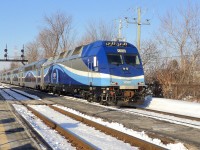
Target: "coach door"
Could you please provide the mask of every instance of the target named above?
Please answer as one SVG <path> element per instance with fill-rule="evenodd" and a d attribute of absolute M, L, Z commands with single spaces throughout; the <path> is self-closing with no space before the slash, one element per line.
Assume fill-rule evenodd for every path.
<path fill-rule="evenodd" d="M 23 86 L 23 82 L 22 84 L 23 80 L 23 72 L 20 72 L 19 75 L 19 85 L 22 86 Z"/>
<path fill-rule="evenodd" d="M 44 89 L 44 66 L 42 65 L 40 72 L 40 88 L 43 89 Z"/>

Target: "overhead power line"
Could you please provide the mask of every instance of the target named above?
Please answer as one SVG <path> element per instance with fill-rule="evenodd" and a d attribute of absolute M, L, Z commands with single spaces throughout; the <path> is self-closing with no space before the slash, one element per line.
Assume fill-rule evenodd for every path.
<path fill-rule="evenodd" d="M 131 18 L 132 19 L 134 20 L 132 21 L 129 20 L 131 19 L 127 17 L 125 17 L 126 22 L 130 24 L 137 24 L 137 47 L 139 51 L 140 49 L 140 44 L 141 30 L 141 25 L 150 25 L 149 19 L 146 19 L 146 22 L 142 22 L 141 19 L 141 9 L 139 8 L 137 8 L 137 18 Z"/>

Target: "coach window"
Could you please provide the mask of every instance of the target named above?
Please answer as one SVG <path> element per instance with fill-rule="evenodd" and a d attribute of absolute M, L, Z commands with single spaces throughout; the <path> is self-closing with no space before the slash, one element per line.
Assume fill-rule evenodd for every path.
<path fill-rule="evenodd" d="M 72 51 L 73 50 L 69 50 L 66 55 L 66 57 L 68 57 Z"/>
<path fill-rule="evenodd" d="M 140 61 L 138 55 L 124 55 L 124 59 L 126 64 L 131 65 L 139 65 L 140 63 Z"/>
<path fill-rule="evenodd" d="M 122 55 L 116 54 L 109 54 L 107 55 L 108 61 L 109 63 L 115 65 L 119 65 L 123 64 Z"/>
<path fill-rule="evenodd" d="M 84 46 L 78 46 L 80 47 L 76 47 L 73 52 L 72 55 L 77 55 L 81 53 L 82 53 L 83 47 Z"/>

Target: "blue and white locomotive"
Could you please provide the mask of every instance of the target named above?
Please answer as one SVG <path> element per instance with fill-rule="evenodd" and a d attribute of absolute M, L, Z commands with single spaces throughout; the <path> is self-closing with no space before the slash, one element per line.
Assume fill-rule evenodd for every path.
<path fill-rule="evenodd" d="M 144 73 L 142 64 L 140 56 L 136 47 L 131 44 L 126 42 L 114 41 L 97 41 L 90 44 L 78 47 L 73 50 L 61 53 L 61 54 L 54 58 L 45 59 L 31 64 L 26 65 L 18 70 L 10 71 L 11 77 L 11 83 L 16 83 L 17 80 L 19 85 L 21 85 L 53 92 L 53 93 L 78 95 L 90 101 L 95 101 L 108 104 L 127 104 L 142 103 L 144 99 L 145 91 Z M 16 80 L 12 81 L 12 76 Z M 15 75 L 17 71 L 18 75 Z M 18 76 L 18 81 L 16 78 Z"/>
<path fill-rule="evenodd" d="M 68 52 L 65 57 L 63 57 L 44 63 L 44 88 L 59 94 L 62 92 L 66 93 L 70 93 L 83 96 L 85 98 L 89 101 L 96 101 L 104 103 L 112 103 L 116 104 L 120 102 L 124 102 L 128 104 L 134 102 L 142 102 L 145 93 L 144 74 L 143 68 L 140 57 L 138 51 L 136 47 L 126 42 L 99 41 L 87 45 L 78 47 L 73 50 Z"/>

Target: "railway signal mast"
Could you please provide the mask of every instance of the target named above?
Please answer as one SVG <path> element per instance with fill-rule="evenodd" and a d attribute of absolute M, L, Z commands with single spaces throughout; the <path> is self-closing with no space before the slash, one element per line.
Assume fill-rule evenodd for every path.
<path fill-rule="evenodd" d="M 139 8 L 137 8 L 137 13 L 138 17 L 137 18 L 133 18 L 133 21 L 130 21 L 128 17 L 125 17 L 126 22 L 130 24 L 137 24 L 137 47 L 139 51 L 140 49 L 140 44 L 141 30 L 141 25 L 150 25 L 149 19 L 146 19 L 146 22 L 141 22 L 141 9 Z"/>
<path fill-rule="evenodd" d="M 122 27 L 123 29 L 122 24 L 122 20 L 120 18 L 119 23 L 118 36 L 118 40 L 125 41 L 125 38 L 122 38 Z"/>
<path fill-rule="evenodd" d="M 4 55 L 4 59 L 0 59 L 0 61 L 14 62 L 22 62 L 23 65 L 25 65 L 25 62 L 28 62 L 28 60 L 25 60 L 24 51 L 24 45 L 21 51 L 21 59 L 9 59 L 8 54 L 7 44 L 6 47 L 4 50 L 5 54 Z"/>

